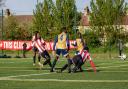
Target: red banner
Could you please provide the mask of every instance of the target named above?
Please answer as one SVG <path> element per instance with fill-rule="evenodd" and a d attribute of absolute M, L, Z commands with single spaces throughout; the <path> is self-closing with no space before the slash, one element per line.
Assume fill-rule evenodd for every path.
<path fill-rule="evenodd" d="M 3 50 L 1 49 L 6 50 L 22 50 L 23 48 L 23 44 L 26 43 L 27 44 L 27 48 L 29 48 L 31 45 L 32 44 L 31 41 L 0 41 L 0 50 Z M 46 49 L 49 50 L 53 50 L 53 42 L 46 42 Z M 74 41 L 70 41 L 70 47 L 72 49 L 75 47 L 71 45 L 73 42 L 74 44 Z"/>

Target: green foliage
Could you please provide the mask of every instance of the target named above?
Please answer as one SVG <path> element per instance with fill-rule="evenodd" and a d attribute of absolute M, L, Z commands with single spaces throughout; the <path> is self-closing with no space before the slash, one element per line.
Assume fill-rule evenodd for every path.
<path fill-rule="evenodd" d="M 16 18 L 13 16 L 8 16 L 10 17 L 6 17 L 4 20 L 4 30 L 5 28 L 4 35 L 4 39 L 12 40 L 16 39 L 15 38 L 16 33 L 15 33 L 17 29 L 18 25 Z"/>
<path fill-rule="evenodd" d="M 124 0 L 91 0 L 91 9 L 92 13 L 90 15 L 91 22 L 91 26 L 93 30 L 94 31 L 98 34 L 100 38 L 106 38 L 107 40 L 106 44 L 104 45 L 108 46 L 109 43 L 110 45 L 113 41 L 118 39 L 120 37 L 117 37 L 119 32 L 123 29 L 121 27 L 120 29 L 120 24 L 122 24 L 123 17 L 125 16 L 126 9 L 126 5 L 127 5 Z M 113 39 L 113 35 L 114 36 L 116 35 L 116 39 L 115 36 Z"/>
<path fill-rule="evenodd" d="M 85 40 L 85 44 L 86 42 L 88 46 L 91 47 L 96 48 L 102 45 L 101 44 L 101 43 L 97 34 L 93 31 L 86 30 L 88 31 L 84 32 L 87 33 L 83 35 L 83 36 Z"/>
<path fill-rule="evenodd" d="M 72 29 L 76 22 L 76 26 L 79 23 L 80 19 L 80 15 L 77 11 L 76 5 L 75 4 L 75 0 L 56 0 L 56 2 L 54 2 L 51 0 L 44 0 L 44 2 L 42 3 L 38 3 L 36 7 L 36 10 L 34 10 L 34 17 L 33 22 L 34 26 L 34 30 L 36 30 L 40 31 L 40 32 L 45 39 L 50 39 L 54 38 L 55 35 L 59 33 L 61 28 L 65 26 L 66 28 L 67 26 L 67 31 L 70 33 L 72 33 Z M 47 38 L 46 36 L 47 34 Z"/>
<path fill-rule="evenodd" d="M 31 34 L 29 29 L 30 25 L 29 27 L 28 24 L 19 23 L 15 17 L 16 16 L 9 16 L 5 18 L 4 21 L 4 37 L 3 35 L 5 41 L 6 40 L 30 40 L 31 36 Z"/>

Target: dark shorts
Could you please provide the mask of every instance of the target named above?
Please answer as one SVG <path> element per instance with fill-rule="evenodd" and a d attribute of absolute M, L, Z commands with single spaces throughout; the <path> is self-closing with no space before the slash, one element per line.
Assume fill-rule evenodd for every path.
<path fill-rule="evenodd" d="M 49 60 L 51 59 L 49 53 L 45 50 L 42 54 L 41 52 L 41 56 L 46 59 L 50 59 Z"/>
<path fill-rule="evenodd" d="M 59 56 L 61 55 L 59 54 L 61 54 L 66 57 L 68 55 L 68 51 L 64 49 L 57 49 L 56 51 L 56 55 Z"/>
<path fill-rule="evenodd" d="M 77 55 L 73 57 L 72 60 L 73 64 L 78 65 L 78 63 L 84 64 L 84 63 L 82 59 L 81 55 Z"/>
<path fill-rule="evenodd" d="M 35 47 L 34 47 L 31 49 L 35 52 L 38 52 L 38 49 Z"/>

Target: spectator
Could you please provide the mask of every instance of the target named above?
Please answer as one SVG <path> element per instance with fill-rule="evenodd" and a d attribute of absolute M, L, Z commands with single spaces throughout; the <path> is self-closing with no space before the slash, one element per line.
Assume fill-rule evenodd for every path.
<path fill-rule="evenodd" d="M 27 44 L 25 42 L 23 45 L 23 58 L 26 58 L 26 54 Z"/>

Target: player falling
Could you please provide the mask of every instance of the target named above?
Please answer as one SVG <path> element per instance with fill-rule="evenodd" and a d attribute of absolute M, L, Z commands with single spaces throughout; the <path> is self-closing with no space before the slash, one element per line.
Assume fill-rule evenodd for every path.
<path fill-rule="evenodd" d="M 87 46 L 85 46 L 85 44 L 80 33 L 76 34 L 79 36 L 77 37 L 76 42 L 74 46 L 77 46 L 77 53 L 72 59 L 72 64 L 76 65 L 75 66 L 72 70 L 72 72 L 76 72 L 79 68 L 81 72 L 82 70 L 82 68 L 81 68 L 84 63 L 88 60 L 90 61 L 90 64 L 94 71 L 95 72 L 96 72 L 96 68 L 94 63 L 91 58 L 89 53 L 88 50 Z M 60 72 L 64 71 L 67 67 L 68 65 L 69 64 L 65 64 L 62 68 Z"/>

